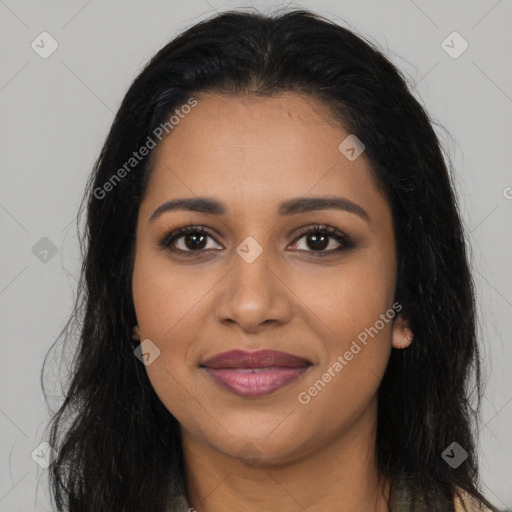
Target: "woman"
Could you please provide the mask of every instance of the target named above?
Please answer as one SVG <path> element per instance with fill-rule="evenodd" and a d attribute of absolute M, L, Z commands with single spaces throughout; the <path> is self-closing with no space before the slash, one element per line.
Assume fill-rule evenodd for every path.
<path fill-rule="evenodd" d="M 480 397 L 473 286 L 466 255 L 464 233 L 447 167 L 429 117 L 409 91 L 401 74 L 370 42 L 308 11 L 292 11 L 276 17 L 234 11 L 223 13 L 190 28 L 159 51 L 132 84 L 123 101 L 89 181 L 87 193 L 87 242 L 75 316 L 83 315 L 79 345 L 66 400 L 51 422 L 50 443 L 59 453 L 51 468 L 51 492 L 58 511 L 230 511 L 423 511 L 484 510 L 491 506 L 478 491 L 476 452 L 470 425 L 479 408 L 469 400 L 468 381 L 473 369 Z"/>

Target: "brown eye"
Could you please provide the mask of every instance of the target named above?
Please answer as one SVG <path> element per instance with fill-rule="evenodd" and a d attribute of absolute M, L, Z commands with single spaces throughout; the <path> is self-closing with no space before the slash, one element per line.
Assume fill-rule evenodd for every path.
<path fill-rule="evenodd" d="M 207 239 L 207 235 L 200 233 L 194 233 L 182 235 L 175 240 L 179 240 L 182 239 L 186 248 L 191 250 L 204 249 L 206 244 L 204 243 Z"/>
<path fill-rule="evenodd" d="M 207 246 L 209 238 L 215 240 L 208 229 L 202 226 L 187 226 L 173 232 L 164 238 L 160 244 L 161 248 L 167 248 L 176 252 L 189 253 L 198 253 L 207 250 L 215 249 L 215 247 L 209 247 Z"/>
<path fill-rule="evenodd" d="M 328 226 L 315 226 L 314 228 L 303 231 L 294 243 L 294 249 L 309 252 L 319 253 L 319 255 L 327 254 L 331 254 L 335 252 L 354 247 L 354 245 L 350 238 L 335 228 Z M 297 247 L 298 241 L 305 238 L 305 249 Z"/>

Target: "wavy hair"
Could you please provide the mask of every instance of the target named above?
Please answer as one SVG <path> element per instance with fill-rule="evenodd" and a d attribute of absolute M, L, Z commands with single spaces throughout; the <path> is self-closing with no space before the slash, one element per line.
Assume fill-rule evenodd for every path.
<path fill-rule="evenodd" d="M 63 403 L 51 417 L 49 442 L 58 453 L 49 470 L 51 497 L 58 511 L 132 512 L 164 512 L 172 493 L 182 489 L 184 468 L 179 424 L 157 396 L 140 361 L 133 355 L 138 343 L 132 339 L 132 327 L 137 323 L 131 292 L 137 215 L 152 169 L 152 151 L 119 180 L 119 170 L 177 108 L 199 92 L 233 95 L 248 94 L 270 96 L 283 92 L 299 92 L 321 100 L 348 131 L 364 141 L 375 182 L 391 207 L 394 225 L 398 271 L 395 300 L 401 304 L 416 338 L 407 350 L 393 350 L 378 392 L 378 420 L 376 450 L 379 475 L 390 479 L 392 493 L 398 479 L 407 479 L 414 493 L 436 510 L 450 510 L 456 490 L 464 490 L 477 500 L 489 505 L 479 490 L 474 426 L 477 422 L 482 390 L 476 331 L 476 307 L 465 234 L 454 189 L 453 170 L 434 131 L 434 122 L 410 91 L 404 76 L 373 43 L 313 12 L 302 9 L 272 15 L 240 10 L 223 12 L 187 28 L 152 57 L 128 89 L 89 178 L 77 219 L 87 204 L 86 232 L 78 238 L 83 262 L 73 311 L 58 338 L 70 339 L 77 332 Z M 441 453 L 455 440 L 468 453 L 468 459 L 454 470 L 443 459 Z"/>

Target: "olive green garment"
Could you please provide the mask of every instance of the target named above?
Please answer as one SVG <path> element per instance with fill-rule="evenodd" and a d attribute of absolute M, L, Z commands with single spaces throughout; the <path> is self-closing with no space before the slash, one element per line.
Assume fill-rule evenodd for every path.
<path fill-rule="evenodd" d="M 404 480 L 400 482 L 398 482 L 394 501 L 391 506 L 391 512 L 432 512 L 417 501 L 413 500 L 407 484 Z M 175 497 L 168 510 L 168 512 L 194 512 L 194 509 L 189 505 L 184 493 Z M 454 510 L 453 508 L 450 512 Z"/>

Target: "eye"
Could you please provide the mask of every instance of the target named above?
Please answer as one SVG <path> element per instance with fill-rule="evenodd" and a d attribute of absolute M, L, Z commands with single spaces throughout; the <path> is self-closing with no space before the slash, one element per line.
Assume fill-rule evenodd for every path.
<path fill-rule="evenodd" d="M 160 242 L 160 246 L 165 249 L 168 248 L 174 252 L 189 253 L 193 253 L 204 252 L 204 249 L 212 250 L 207 247 L 208 238 L 215 240 L 209 229 L 203 226 L 186 226 L 176 230 L 168 235 Z M 181 247 L 177 247 L 177 245 L 181 245 Z"/>
<path fill-rule="evenodd" d="M 355 245 L 349 237 L 334 227 L 325 225 L 325 226 L 316 225 L 314 228 L 308 228 L 301 233 L 294 243 L 296 250 L 306 250 L 306 252 L 312 252 L 319 256 L 327 255 L 350 248 L 354 247 Z M 304 238 L 305 240 L 305 245 L 313 250 L 297 248 L 297 242 Z M 335 247 L 328 250 L 324 250 L 332 245 L 333 239 L 334 241 Z"/>

